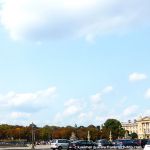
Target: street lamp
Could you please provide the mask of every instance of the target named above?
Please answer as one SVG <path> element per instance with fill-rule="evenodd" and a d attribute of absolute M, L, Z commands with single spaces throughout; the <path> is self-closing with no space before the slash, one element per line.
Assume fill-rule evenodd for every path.
<path fill-rule="evenodd" d="M 112 133 L 110 129 L 109 137 L 109 141 L 112 142 Z"/>
<path fill-rule="evenodd" d="M 32 149 L 36 149 L 34 147 L 35 136 L 33 127 L 34 125 L 32 121 Z"/>
<path fill-rule="evenodd" d="M 91 138 L 89 130 L 88 133 L 87 138 L 89 142 L 90 140 L 90 136 Z"/>
<path fill-rule="evenodd" d="M 146 140 L 146 129 L 144 129 L 144 137 Z"/>
<path fill-rule="evenodd" d="M 77 131 L 78 129 L 77 124 L 75 124 L 75 133 L 76 139 L 78 139 L 78 135 Z"/>

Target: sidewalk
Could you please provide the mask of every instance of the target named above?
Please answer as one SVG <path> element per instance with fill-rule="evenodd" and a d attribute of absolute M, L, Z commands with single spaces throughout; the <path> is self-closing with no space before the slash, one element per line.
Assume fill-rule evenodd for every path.
<path fill-rule="evenodd" d="M 0 147 L 0 150 L 11 150 L 9 149 L 14 150 L 25 150 L 32 149 L 32 145 L 31 145 L 27 147 Z M 34 149 L 44 150 L 48 150 L 49 149 L 50 150 L 50 145 L 36 145 Z"/>

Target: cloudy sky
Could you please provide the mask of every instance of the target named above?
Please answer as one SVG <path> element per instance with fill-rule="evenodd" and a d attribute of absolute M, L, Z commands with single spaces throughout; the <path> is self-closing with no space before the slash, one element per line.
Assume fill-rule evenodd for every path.
<path fill-rule="evenodd" d="M 57 125 L 61 126 L 70 125 L 74 126 L 74 124 L 86 126 L 90 124 L 99 125 L 103 123 L 109 118 L 114 118 L 122 121 L 126 121 L 138 118 L 140 116 L 150 115 L 150 41 L 150 0 L 127 0 L 123 1 L 117 0 L 25 0 L 0 0 L 0 95 L 0 123 L 27 125 L 33 122 L 39 126 L 47 125 Z"/>

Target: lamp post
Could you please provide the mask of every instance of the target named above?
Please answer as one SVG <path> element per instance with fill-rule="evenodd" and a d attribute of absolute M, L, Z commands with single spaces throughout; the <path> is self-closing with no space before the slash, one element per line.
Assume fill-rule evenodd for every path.
<path fill-rule="evenodd" d="M 144 129 L 144 137 L 146 140 L 146 129 Z"/>
<path fill-rule="evenodd" d="M 35 136 L 33 126 L 34 126 L 32 121 L 32 149 L 36 149 L 34 147 Z"/>
<path fill-rule="evenodd" d="M 88 133 L 87 138 L 89 142 L 90 140 L 90 136 L 91 138 L 89 130 Z"/>
<path fill-rule="evenodd" d="M 77 140 L 78 138 L 78 132 L 77 134 L 78 127 L 76 123 L 75 125 L 75 135 Z"/>
<path fill-rule="evenodd" d="M 112 141 L 112 133 L 110 129 L 109 140 L 111 143 Z"/>

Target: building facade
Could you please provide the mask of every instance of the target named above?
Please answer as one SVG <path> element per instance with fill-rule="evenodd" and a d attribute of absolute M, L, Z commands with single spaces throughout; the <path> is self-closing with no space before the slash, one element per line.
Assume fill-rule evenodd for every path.
<path fill-rule="evenodd" d="M 133 122 L 129 120 L 127 123 L 122 123 L 122 127 L 126 130 L 131 134 L 132 133 L 137 133 L 139 139 L 145 139 L 143 138 L 148 139 L 150 138 L 150 117 L 148 116 L 145 117 L 139 117 L 138 119 L 133 121 Z"/>

